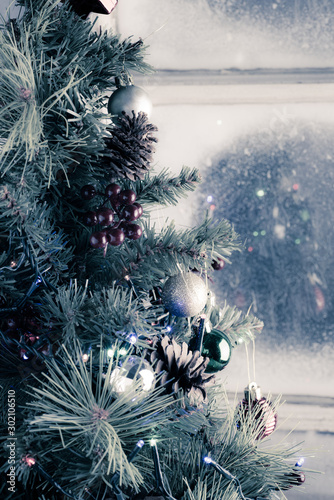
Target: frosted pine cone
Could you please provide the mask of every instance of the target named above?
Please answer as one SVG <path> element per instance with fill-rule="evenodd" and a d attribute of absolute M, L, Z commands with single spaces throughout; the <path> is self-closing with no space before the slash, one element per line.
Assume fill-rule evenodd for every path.
<path fill-rule="evenodd" d="M 152 134 L 157 131 L 157 127 L 148 122 L 147 114 L 140 112 L 136 115 L 133 110 L 131 117 L 124 113 L 118 118 L 117 125 L 111 129 L 112 136 L 106 140 L 107 151 L 103 159 L 108 171 L 117 178 L 124 177 L 134 180 L 142 178 L 147 170 L 149 170 L 150 165 L 154 151 L 154 143 L 158 141 Z"/>
<path fill-rule="evenodd" d="M 154 346 L 155 350 L 151 353 L 150 360 L 153 365 L 154 363 L 154 368 L 157 373 L 165 372 L 159 381 L 159 385 L 163 385 L 168 393 L 177 394 L 180 389 L 184 394 L 200 403 L 206 399 L 206 388 L 213 383 L 214 375 L 204 373 L 209 362 L 209 358 L 205 358 L 201 356 L 199 351 L 194 351 L 189 350 L 188 346 L 184 341 L 181 346 L 173 339 L 165 335 L 161 340 L 156 341 Z"/>

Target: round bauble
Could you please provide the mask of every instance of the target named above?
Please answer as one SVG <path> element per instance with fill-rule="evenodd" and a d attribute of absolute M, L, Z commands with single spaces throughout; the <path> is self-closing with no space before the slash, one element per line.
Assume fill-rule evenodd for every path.
<path fill-rule="evenodd" d="M 123 86 L 114 91 L 110 97 L 108 103 L 108 114 L 114 115 L 121 116 L 123 112 L 130 116 L 131 116 L 133 111 L 137 114 L 140 112 L 145 112 L 149 117 L 152 109 L 152 104 L 150 99 L 147 93 L 141 88 L 134 85 L 130 85 L 126 86 Z"/>
<path fill-rule="evenodd" d="M 196 274 L 190 272 L 186 273 L 181 273 L 167 279 L 162 291 L 162 296 L 163 304 L 170 313 L 178 317 L 191 317 L 199 314 L 203 309 L 206 304 L 207 298 L 207 288 L 203 280 Z"/>
<path fill-rule="evenodd" d="M 219 330 L 214 329 L 209 333 L 205 333 L 203 340 L 203 346 L 201 354 L 204 356 L 209 358 L 210 360 L 206 369 L 206 373 L 215 373 L 223 369 L 229 362 L 231 357 L 232 347 L 230 340 L 226 334 Z"/>
<path fill-rule="evenodd" d="M 277 425 L 277 414 L 274 409 L 272 403 L 264 397 L 262 397 L 261 390 L 253 381 L 245 390 L 245 396 L 239 405 L 238 413 L 239 417 L 237 424 L 237 428 L 240 429 L 246 426 L 252 428 L 254 434 L 256 439 L 262 439 L 270 435 L 275 429 Z"/>
<path fill-rule="evenodd" d="M 136 381 L 140 381 L 142 391 L 146 392 L 152 389 L 155 375 L 152 367 L 149 362 L 137 356 L 130 356 L 125 361 L 120 363 L 120 366 L 115 368 L 111 373 L 110 378 L 110 383 L 112 386 L 114 393 L 121 394 L 132 389 Z"/>

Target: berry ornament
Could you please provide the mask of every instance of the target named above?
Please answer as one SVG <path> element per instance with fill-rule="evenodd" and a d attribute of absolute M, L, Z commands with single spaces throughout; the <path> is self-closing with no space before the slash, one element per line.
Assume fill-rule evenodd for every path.
<path fill-rule="evenodd" d="M 135 240 L 139 239 L 142 235 L 142 229 L 139 225 L 130 223 L 126 224 L 127 223 L 123 223 L 122 226 L 122 230 L 124 231 L 125 237 L 126 237 L 131 240 Z"/>
<path fill-rule="evenodd" d="M 97 213 L 93 211 L 88 211 L 83 217 L 83 223 L 88 226 L 91 227 L 92 227 L 98 224 L 98 220 Z"/>
<path fill-rule="evenodd" d="M 163 304 L 170 313 L 178 317 L 191 317 L 199 314 L 203 309 L 206 304 L 207 298 L 207 288 L 203 280 L 197 275 L 191 272 L 186 273 L 181 273 L 167 279 L 162 291 L 162 296 Z"/>
<path fill-rule="evenodd" d="M 115 229 L 110 229 L 107 233 L 107 240 L 110 245 L 115 246 L 119 246 L 124 242 L 125 236 L 123 230 L 118 228 L 113 228 Z"/>
<path fill-rule="evenodd" d="M 152 103 L 147 93 L 141 88 L 134 85 L 128 85 L 126 86 L 122 86 L 112 93 L 108 102 L 108 110 L 109 114 L 118 116 L 119 118 L 124 113 L 130 116 L 132 111 L 136 114 L 143 112 L 149 117 L 152 110 Z"/>
<path fill-rule="evenodd" d="M 239 405 L 238 412 L 238 417 L 237 428 L 240 429 L 246 426 L 254 430 L 256 439 L 262 439 L 270 435 L 275 429 L 277 425 L 277 413 L 275 413 L 271 402 L 262 396 L 260 386 L 259 388 L 255 382 L 251 382 L 245 389 L 244 398 Z"/>
<path fill-rule="evenodd" d="M 112 223 L 114 219 L 114 214 L 113 210 L 106 208 L 104 208 L 97 211 L 97 216 L 98 224 L 102 225 L 103 226 L 110 226 Z"/>
<path fill-rule="evenodd" d="M 92 234 L 90 238 L 90 243 L 93 248 L 105 248 L 108 242 L 107 237 L 107 235 L 105 231 L 100 231 L 102 232 L 97 232 Z"/>
<path fill-rule="evenodd" d="M 123 190 L 119 192 L 118 198 L 119 202 L 123 205 L 125 204 L 128 205 L 132 205 L 136 200 L 136 194 L 133 190 L 127 189 L 128 190 Z"/>
<path fill-rule="evenodd" d="M 225 261 L 223 259 L 219 258 L 216 258 L 218 259 L 212 261 L 212 268 L 217 271 L 222 270 L 225 266 Z"/>
<path fill-rule="evenodd" d="M 291 489 L 294 486 L 298 486 L 304 483 L 305 481 L 305 476 L 304 472 L 300 471 L 299 471 L 295 469 L 295 471 L 290 473 L 286 473 L 280 480 L 284 482 L 286 484 L 282 485 L 281 483 L 279 488 L 274 488 L 274 490 L 279 491 Z"/>
<path fill-rule="evenodd" d="M 80 193 L 81 191 L 81 196 L 83 200 L 90 200 L 92 199 L 97 195 L 95 187 L 92 185 L 86 185 L 82 187 Z"/>
<path fill-rule="evenodd" d="M 138 220 L 143 213 L 143 208 L 139 203 L 135 203 L 136 199 L 136 194 L 133 190 L 129 189 L 122 190 L 119 185 L 114 183 L 108 185 L 103 193 L 96 192 L 94 187 L 89 185 L 85 186 L 81 189 L 81 194 L 84 199 L 89 200 L 95 195 L 105 196 L 107 199 L 102 206 L 95 211 L 90 211 L 83 215 L 83 223 L 87 226 L 92 227 L 98 225 L 103 226 L 104 230 L 93 233 L 90 238 L 90 244 L 95 248 L 101 248 L 106 250 L 108 244 L 112 246 L 119 246 L 124 242 L 125 238 L 132 240 L 136 240 L 142 236 L 142 230 L 140 226 L 131 222 Z M 110 204 L 111 208 L 106 207 L 107 202 Z"/>

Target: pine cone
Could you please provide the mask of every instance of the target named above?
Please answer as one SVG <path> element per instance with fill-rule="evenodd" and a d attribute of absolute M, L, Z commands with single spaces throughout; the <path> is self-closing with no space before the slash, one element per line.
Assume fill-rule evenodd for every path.
<path fill-rule="evenodd" d="M 132 180 L 141 179 L 149 168 L 154 150 L 153 143 L 158 141 L 151 133 L 157 131 L 157 127 L 149 123 L 146 113 L 140 112 L 136 115 L 132 110 L 132 118 L 123 112 L 123 116 L 118 118 L 117 126 L 109 130 L 113 136 L 106 139 L 107 152 L 103 158 L 106 168 L 111 174 L 118 178 L 125 177 Z"/>
<path fill-rule="evenodd" d="M 166 392 L 175 394 L 181 389 L 184 394 L 195 400 L 199 403 L 206 399 L 206 386 L 213 384 L 214 375 L 205 374 L 205 370 L 209 362 L 209 358 L 205 358 L 201 356 L 199 351 L 194 351 L 189 350 L 188 346 L 184 341 L 181 346 L 173 339 L 165 335 L 161 340 L 156 341 L 154 345 L 155 349 L 151 354 L 150 359 L 151 363 L 154 364 L 154 368 L 157 373 L 165 372 L 158 383 L 165 388 Z"/>

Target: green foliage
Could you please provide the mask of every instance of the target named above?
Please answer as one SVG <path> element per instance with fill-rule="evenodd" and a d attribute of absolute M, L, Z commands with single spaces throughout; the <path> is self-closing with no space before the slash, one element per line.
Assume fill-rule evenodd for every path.
<path fill-rule="evenodd" d="M 190 169 L 187 167 L 183 167 L 180 173 L 177 177 L 171 177 L 166 169 L 159 172 L 155 175 L 150 174 L 146 174 L 143 180 L 138 180 L 134 182 L 127 181 L 126 188 L 132 189 L 136 192 L 138 201 L 141 203 L 146 204 L 156 203 L 160 205 L 176 205 L 180 197 L 185 197 L 189 191 L 195 190 L 201 178 L 198 169 Z"/>
<path fill-rule="evenodd" d="M 31 408 L 30 430 L 34 435 L 38 434 L 38 454 L 40 458 L 53 455 L 59 465 L 66 457 L 67 465 L 66 472 L 55 466 L 53 476 L 72 487 L 70 488 L 82 496 L 86 487 L 90 487 L 101 480 L 107 485 L 115 472 L 120 474 L 120 485 L 130 485 L 137 490 L 143 479 L 138 467 L 128 462 L 126 456 L 139 439 L 149 439 L 153 430 L 157 432 L 169 423 L 170 413 L 167 409 L 174 401 L 173 397 L 161 395 L 162 390 L 156 390 L 145 395 L 141 388 L 140 381 L 134 382 L 133 387 L 121 394 L 115 394 L 117 377 L 112 377 L 113 371 L 118 364 L 118 359 L 113 359 L 106 365 L 104 361 L 104 351 L 100 350 L 99 363 L 93 367 L 92 359 L 88 365 L 82 359 L 82 352 L 78 346 L 72 344 L 70 352 L 63 346 L 59 360 L 47 361 L 48 371 L 39 388 L 35 388 L 31 394 L 34 399 L 26 405 Z M 77 471 L 79 461 L 81 472 Z"/>
<path fill-rule="evenodd" d="M 40 311 L 45 325 L 50 325 L 59 334 L 62 341 L 66 343 L 78 338 L 82 345 L 96 347 L 102 342 L 103 347 L 110 348 L 117 340 L 125 342 L 129 334 L 135 334 L 142 339 L 138 341 L 139 346 L 147 347 L 145 339 L 157 333 L 157 328 L 152 326 L 160 308 L 145 308 L 141 299 L 135 299 L 130 289 L 115 286 L 99 291 L 90 291 L 87 282 L 85 287 L 78 286 L 76 280 L 67 285 L 58 287 L 56 294 L 45 293 Z"/>
<path fill-rule="evenodd" d="M 112 79 L 129 77 L 129 70 L 134 69 L 147 72 L 151 69 L 143 61 L 143 42 L 132 43 L 130 39 L 121 41 L 110 32 L 99 36 L 93 32 L 91 23 L 81 19 L 65 6 L 59 7 L 60 1 L 50 1 L 44 2 L 21 2 L 27 9 L 23 18 L 16 21 L 15 32 L 11 24 L 0 33 L 1 52 L 0 57 L 1 72 L 0 81 L 0 117 L 1 137 L 6 139 L 1 152 L 1 157 L 7 159 L 2 173 L 15 169 L 23 180 L 26 173 L 33 169 L 36 174 L 43 177 L 50 187 L 62 170 L 66 178 L 68 170 L 84 163 L 87 168 L 98 167 L 98 158 L 104 147 L 103 137 L 107 135 L 106 126 L 102 121 L 105 92 L 113 87 Z"/>
<path fill-rule="evenodd" d="M 249 310 L 246 315 L 245 315 L 235 307 L 230 306 L 225 302 L 222 307 L 218 306 L 214 307 L 211 312 L 210 318 L 213 328 L 216 328 L 226 333 L 229 337 L 232 343 L 236 345 L 250 340 L 254 340 L 256 335 L 262 331 L 263 326 L 263 322 L 251 314 Z"/>
<path fill-rule="evenodd" d="M 211 219 L 206 219 L 202 224 L 195 228 L 181 231 L 175 229 L 174 224 L 166 225 L 158 234 L 154 228 L 145 223 L 144 230 L 145 237 L 133 242 L 128 242 L 120 248 L 108 251 L 105 259 L 102 255 L 98 264 L 88 268 L 89 272 L 96 281 L 102 282 L 107 278 L 108 282 L 129 275 L 137 286 L 147 290 L 161 284 L 161 280 L 167 277 L 191 269 L 204 270 L 208 273 L 207 264 L 212 262 L 212 255 L 220 255 L 226 258 L 231 255 L 232 251 L 237 250 L 239 246 L 238 237 L 229 223 L 223 220 L 213 226 Z"/>

